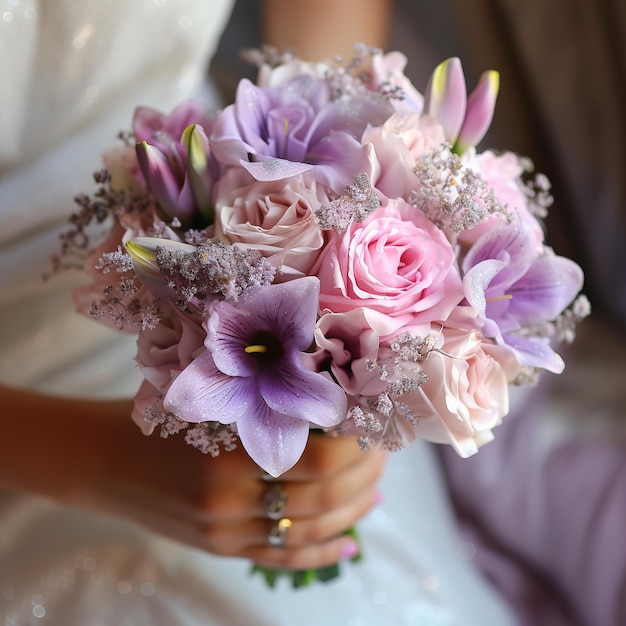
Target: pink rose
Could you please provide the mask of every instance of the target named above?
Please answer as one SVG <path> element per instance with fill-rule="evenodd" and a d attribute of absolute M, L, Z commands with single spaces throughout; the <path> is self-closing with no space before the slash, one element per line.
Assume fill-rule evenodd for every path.
<path fill-rule="evenodd" d="M 528 225 L 530 234 L 539 252 L 543 249 L 544 233 L 541 225 L 536 217 L 530 210 L 528 197 L 525 193 L 521 177 L 524 172 L 524 168 L 519 156 L 508 151 L 500 155 L 488 150 L 478 154 L 470 152 L 464 158 L 465 164 L 483 177 L 489 187 L 493 189 L 495 195 L 502 205 L 506 206 L 514 220 L 522 220 Z M 460 234 L 459 241 L 470 246 L 484 233 L 495 226 L 494 222 L 501 222 L 503 218 L 499 216 L 493 216 L 474 228 Z"/>
<path fill-rule="evenodd" d="M 478 332 L 446 328 L 443 332 L 443 344 L 440 349 L 431 352 L 421 365 L 429 378 L 419 390 L 406 397 L 405 401 L 416 417 L 420 418 L 419 437 L 438 443 L 450 443 L 463 458 L 476 453 L 479 447 L 493 439 L 492 430 L 509 411 L 509 380 L 518 366 L 512 354 L 507 348 L 487 343 Z"/>
<path fill-rule="evenodd" d="M 346 312 L 359 307 L 370 309 L 386 327 L 385 336 L 395 334 L 405 326 L 444 320 L 463 297 L 461 281 L 455 262 L 454 251 L 443 233 L 416 208 L 401 200 L 390 200 L 387 205 L 373 212 L 364 222 L 351 224 L 343 235 L 336 234 L 329 242 L 312 270 L 321 282 L 320 307 L 336 313 Z"/>
<path fill-rule="evenodd" d="M 402 115 L 396 113 L 390 116 L 382 126 L 368 127 L 363 134 L 362 143 L 371 145 L 370 158 L 372 162 L 372 173 L 371 177 L 373 186 L 389 198 L 407 198 L 416 188 L 418 181 L 413 171 L 420 156 L 443 143 L 445 139 L 443 129 L 432 117 L 414 113 Z"/>
<path fill-rule="evenodd" d="M 154 330 L 145 330 L 140 333 L 137 342 L 137 351 L 136 362 L 143 375 L 145 380 L 134 400 L 132 417 L 146 435 L 151 433 L 154 427 L 143 418 L 145 409 L 155 406 L 162 408 L 162 400 L 172 381 L 204 348 L 205 331 L 200 318 L 182 311 L 169 301 L 163 300 L 161 304 L 164 316 Z"/>
<path fill-rule="evenodd" d="M 315 338 L 317 349 L 314 353 L 303 355 L 308 368 L 318 371 L 329 369 L 335 379 L 347 394 L 375 396 L 384 391 L 387 384 L 381 378 L 380 371 L 372 368 L 371 364 L 379 362 L 381 358 L 381 348 L 379 340 L 379 333 L 384 331 L 384 327 L 378 328 L 374 317 L 368 309 L 358 308 L 345 313 L 328 313 L 321 316 L 316 325 Z M 382 348 L 383 351 L 389 352 L 389 348 Z"/>
<path fill-rule="evenodd" d="M 216 210 L 216 237 L 220 240 L 258 250 L 278 268 L 280 273 L 285 274 L 290 278 L 307 275 L 318 256 L 324 243 L 324 235 L 316 220 L 314 212 L 322 202 L 330 202 L 323 189 L 312 180 L 300 176 L 286 179 L 266 182 L 254 181 L 242 187 L 237 187 L 235 183 L 229 191 L 224 191 L 228 184 L 228 180 L 220 182 L 220 193 Z M 237 181 L 242 174 L 232 169 L 225 177 Z"/>

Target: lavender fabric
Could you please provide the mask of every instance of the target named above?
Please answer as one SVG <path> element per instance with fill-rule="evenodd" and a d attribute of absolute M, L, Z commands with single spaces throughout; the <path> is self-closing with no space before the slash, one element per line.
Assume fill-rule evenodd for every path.
<path fill-rule="evenodd" d="M 522 626 L 618 626 L 626 623 L 626 446 L 606 434 L 576 434 L 558 424 L 560 418 L 549 414 L 551 407 L 548 389 L 539 389 L 531 403 L 523 406 L 498 429 L 495 441 L 471 459 L 459 459 L 450 449 L 442 448 L 441 455 L 465 540 L 475 547 L 475 561 L 519 613 Z"/>

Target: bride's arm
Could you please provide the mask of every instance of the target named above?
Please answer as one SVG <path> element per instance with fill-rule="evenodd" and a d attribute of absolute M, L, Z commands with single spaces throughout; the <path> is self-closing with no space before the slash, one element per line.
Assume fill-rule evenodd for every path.
<path fill-rule="evenodd" d="M 70 506 L 91 509 L 130 520 L 167 537 L 216 554 L 249 558 L 265 566 L 298 569 L 329 565 L 354 552 L 353 540 L 340 534 L 359 520 L 377 500 L 376 482 L 383 467 L 384 455 L 377 451 L 362 453 L 352 438 L 312 437 L 300 462 L 280 479 L 289 497 L 284 514 L 293 521 L 284 549 L 268 547 L 267 536 L 272 524 L 263 510 L 262 497 L 268 487 L 259 469 L 241 448 L 213 459 L 188 446 L 181 435 L 165 439 L 143 436 L 129 417 L 130 402 L 71 399 L 0 387 L 2 434 L 0 441 L 0 487 L 40 494 Z"/>
<path fill-rule="evenodd" d="M 301 58 L 311 61 L 325 60 L 338 53 L 349 59 L 352 55 L 352 46 L 356 43 L 364 43 L 372 47 L 386 48 L 392 0 L 300 0 L 296 2 L 292 0 L 264 0 L 263 9 L 263 41 L 280 49 L 294 49 Z"/>

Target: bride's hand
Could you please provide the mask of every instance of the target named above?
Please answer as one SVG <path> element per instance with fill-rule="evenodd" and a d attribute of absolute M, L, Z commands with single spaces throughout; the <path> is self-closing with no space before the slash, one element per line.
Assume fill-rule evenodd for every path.
<path fill-rule="evenodd" d="M 185 444 L 181 435 L 162 440 L 157 434 L 145 438 L 128 419 L 108 430 L 112 456 L 93 476 L 93 484 L 83 495 L 96 498 L 90 505 L 137 521 L 150 529 L 175 540 L 219 555 L 242 557 L 269 568 L 302 569 L 322 567 L 354 555 L 358 549 L 353 540 L 343 533 L 357 522 L 378 500 L 376 484 L 383 468 L 385 455 L 379 450 L 363 453 L 353 439 L 311 435 L 305 452 L 295 467 L 275 481 L 264 480 L 262 471 L 239 445 L 237 449 L 212 458 Z M 288 525 L 277 546 L 269 543 L 268 536 L 279 522 L 268 517 L 264 498 L 271 489 L 285 498 L 279 517 L 289 520 L 281 525 Z"/>
<path fill-rule="evenodd" d="M 300 461 L 277 481 L 268 482 L 241 447 L 213 458 L 188 446 L 180 434 L 163 440 L 156 434 L 146 438 L 130 419 L 130 401 L 94 401 L 54 397 L 0 386 L 2 433 L 0 440 L 0 487 L 38 493 L 64 503 L 122 517 L 179 542 L 220 555 L 243 557 L 272 568 L 305 569 L 327 566 L 355 553 L 353 540 L 342 533 L 354 525 L 377 501 L 376 483 L 383 468 L 385 455 L 377 449 L 364 454 L 353 439 L 312 435 Z M 279 516 L 286 519 L 278 546 L 270 545 L 268 537 L 279 521 L 269 519 L 263 502 L 267 492 L 278 487 L 287 497 Z"/>

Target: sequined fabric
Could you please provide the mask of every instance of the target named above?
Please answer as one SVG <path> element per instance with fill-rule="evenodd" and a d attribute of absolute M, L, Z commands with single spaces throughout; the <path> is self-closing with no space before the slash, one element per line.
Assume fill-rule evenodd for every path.
<path fill-rule="evenodd" d="M 70 394 L 109 395 L 134 392 L 139 378 L 133 366 L 133 342 L 73 314 L 70 293 L 76 279 L 63 276 L 43 284 L 40 277 L 56 244 L 56 229 L 72 209 L 71 195 L 89 189 L 90 173 L 98 167 L 100 151 L 114 142 L 117 131 L 128 127 L 133 107 L 140 103 L 167 109 L 193 89 L 204 72 L 206 58 L 213 50 L 230 5 L 227 0 L 0 0 L 0 63 L 2 67 L 0 137 L 0 380 Z M 168 542 L 115 519 L 62 508 L 31 497 L 0 493 L 0 623 L 4 626 L 231 626 L 341 625 L 346 626 L 507 626 L 513 622 L 508 610 L 472 567 L 473 547 L 459 543 L 436 462 L 428 445 L 422 445 L 393 456 L 382 486 L 386 501 L 360 525 L 365 557 L 363 564 L 346 566 L 340 581 L 296 592 L 284 587 L 270 592 L 260 579 L 248 576 L 248 562 L 213 557 Z"/>

